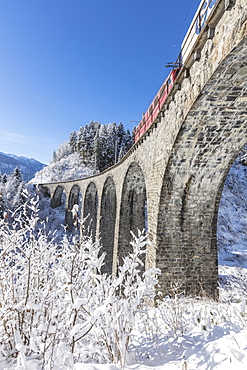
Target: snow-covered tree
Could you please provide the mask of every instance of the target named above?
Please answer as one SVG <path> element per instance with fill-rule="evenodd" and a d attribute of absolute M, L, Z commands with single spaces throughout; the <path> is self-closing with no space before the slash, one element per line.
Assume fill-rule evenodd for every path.
<path fill-rule="evenodd" d="M 14 189 L 18 189 L 19 186 L 22 181 L 22 176 L 18 167 L 17 166 L 14 170 L 14 171 L 11 177 L 12 179 L 12 185 L 16 188 Z"/>
<path fill-rule="evenodd" d="M 0 191 L 0 218 L 3 218 L 5 207 L 4 202 L 3 195 Z"/>
<path fill-rule="evenodd" d="M 24 202 L 23 190 L 24 188 L 24 183 L 22 180 L 22 176 L 18 167 L 16 167 L 13 173 L 9 176 L 8 177 L 5 173 L 2 177 L 2 181 L 0 185 L 0 195 L 1 193 L 0 208 L 2 209 L 2 213 L 5 212 L 12 212 L 20 207 Z"/>
<path fill-rule="evenodd" d="M 7 183 L 8 179 L 7 175 L 5 173 L 2 177 L 2 183 L 5 184 Z"/>
<path fill-rule="evenodd" d="M 96 121 L 91 121 L 88 125 L 79 129 L 78 133 L 74 132 L 71 133 L 70 141 L 70 145 L 73 149 L 78 151 L 85 165 L 90 165 L 101 172 L 103 170 L 117 162 L 127 151 L 134 143 L 129 131 L 125 131 L 123 124 L 116 125 L 116 123 L 111 123 L 103 125 Z"/>
<path fill-rule="evenodd" d="M 72 153 L 72 150 L 69 142 L 63 142 L 55 152 L 54 150 L 53 157 L 53 161 L 55 161 L 56 162 Z"/>
<path fill-rule="evenodd" d="M 78 132 L 74 131 L 70 134 L 70 139 L 69 143 L 72 151 L 72 153 L 76 152 L 78 148 L 78 144 L 77 140 L 78 141 L 77 133 Z"/>

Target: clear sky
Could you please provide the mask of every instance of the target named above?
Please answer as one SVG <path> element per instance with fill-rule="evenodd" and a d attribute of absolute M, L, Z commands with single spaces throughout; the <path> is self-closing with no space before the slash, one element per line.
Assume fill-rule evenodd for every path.
<path fill-rule="evenodd" d="M 103 123 L 122 122 L 126 128 L 132 129 L 134 124 L 128 121 L 141 119 L 141 113 L 145 112 L 169 71 L 164 67 L 167 62 L 176 61 L 181 43 L 200 1 L 196 0 L 0 0 L 0 152 L 11 153 L 37 159 L 44 163 L 48 163 L 54 151 L 63 142 L 69 140 L 70 133 L 93 120 Z"/>

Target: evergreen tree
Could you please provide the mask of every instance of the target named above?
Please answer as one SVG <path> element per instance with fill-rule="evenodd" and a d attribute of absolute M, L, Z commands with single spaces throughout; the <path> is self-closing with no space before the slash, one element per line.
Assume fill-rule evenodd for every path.
<path fill-rule="evenodd" d="M 100 149 L 99 134 L 99 130 L 96 134 L 96 135 L 94 139 L 94 163 L 93 167 L 97 170 L 99 168 L 100 164 L 100 157 L 101 153 Z"/>
<path fill-rule="evenodd" d="M 99 122 L 95 121 L 90 121 L 89 125 L 86 125 L 86 146 L 89 162 L 89 164 L 91 159 L 91 164 L 93 164 L 92 162 L 92 158 L 94 151 L 94 140 L 96 136 L 99 131 L 100 127 L 101 126 Z"/>
<path fill-rule="evenodd" d="M 21 182 L 18 187 L 15 195 L 13 199 L 13 210 L 15 210 L 21 207 L 25 202 L 25 198 L 23 192 L 23 188 L 24 184 L 25 183 Z"/>
<path fill-rule="evenodd" d="M 125 141 L 125 145 L 126 153 L 134 144 L 134 136 L 132 132 L 132 135 L 128 129 L 127 129 L 126 134 Z"/>
<path fill-rule="evenodd" d="M 0 218 L 3 218 L 4 213 L 5 209 L 3 194 L 1 192 L 0 195 Z"/>
<path fill-rule="evenodd" d="M 2 183 L 5 184 L 6 184 L 8 180 L 8 177 L 5 173 L 2 177 Z"/>
<path fill-rule="evenodd" d="M 107 166 L 107 151 L 106 151 L 108 143 L 107 142 L 107 132 L 105 124 L 100 127 L 99 133 L 98 144 L 98 150 L 97 165 L 98 169 L 100 172 L 104 170 Z"/>
<path fill-rule="evenodd" d="M 53 163 L 57 161 L 57 156 L 56 151 L 53 151 L 53 157 L 52 161 Z"/>
<path fill-rule="evenodd" d="M 17 190 L 19 186 L 22 181 L 22 176 L 18 167 L 16 167 L 11 177 L 12 177 L 12 184 L 15 189 L 16 190 Z"/>
<path fill-rule="evenodd" d="M 75 131 L 73 131 L 70 135 L 70 140 L 69 142 L 72 152 L 73 153 L 77 151 L 77 140 L 78 140 L 77 136 L 77 132 Z"/>
<path fill-rule="evenodd" d="M 19 209 L 20 213 L 23 210 L 21 206 L 25 203 L 24 188 L 24 184 L 25 184 L 22 180 L 22 176 L 20 171 L 17 166 L 9 177 L 5 173 L 2 177 L 2 181 L 0 183 L 0 217 L 1 219 L 6 211 L 11 218 L 11 212 L 15 211 L 15 210 Z"/>
<path fill-rule="evenodd" d="M 104 125 L 106 134 L 105 135 L 105 145 L 104 149 L 105 155 L 105 162 L 104 167 L 108 167 L 112 165 L 116 162 L 117 156 L 117 147 L 118 141 L 116 125 L 115 123 L 112 123 L 108 125 Z"/>
<path fill-rule="evenodd" d="M 120 146 L 121 146 L 124 140 L 125 134 L 124 126 L 123 126 L 122 122 L 120 122 L 117 127 L 117 133 L 119 141 Z"/>
<path fill-rule="evenodd" d="M 86 131 L 84 127 L 81 127 L 79 130 L 78 134 L 77 149 L 82 159 L 84 164 L 86 164 L 86 160 L 87 156 L 86 151 Z"/>

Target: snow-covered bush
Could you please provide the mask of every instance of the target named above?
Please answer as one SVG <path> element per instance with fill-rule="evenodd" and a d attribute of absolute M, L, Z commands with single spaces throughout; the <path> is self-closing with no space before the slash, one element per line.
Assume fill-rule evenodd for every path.
<path fill-rule="evenodd" d="M 133 242 L 133 253 L 126 257 L 117 277 L 112 278 L 100 273 L 104 260 L 104 253 L 99 257 L 99 245 L 88 238 L 76 235 L 69 241 L 66 235 L 60 245 L 48 240 L 44 231 L 45 225 L 39 227 L 37 232 L 38 213 L 36 200 L 30 200 L 30 207 L 26 206 L 24 212 L 18 214 L 10 227 L 6 220 L 0 220 L 0 355 L 2 359 L 17 358 L 17 367 L 25 369 L 27 357 L 35 357 L 39 360 L 41 369 L 72 369 L 75 362 L 125 363 L 132 337 L 137 312 L 144 310 L 150 299 L 154 299 L 157 270 L 149 270 L 140 276 L 141 256 L 147 240 L 140 234 Z"/>

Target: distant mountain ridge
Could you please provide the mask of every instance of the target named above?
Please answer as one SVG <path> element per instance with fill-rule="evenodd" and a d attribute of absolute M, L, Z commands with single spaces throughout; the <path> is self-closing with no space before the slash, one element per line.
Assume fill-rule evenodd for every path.
<path fill-rule="evenodd" d="M 30 159 L 26 157 L 14 155 L 15 154 L 8 154 L 0 152 L 0 172 L 3 176 L 3 174 L 7 174 L 8 175 L 12 173 L 17 166 L 19 168 L 22 175 L 24 181 L 28 181 L 33 178 L 36 172 L 39 171 L 45 167 L 45 164 L 42 163 L 32 158 Z"/>

